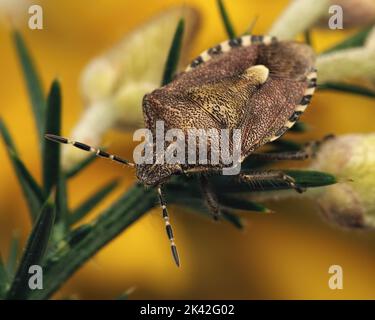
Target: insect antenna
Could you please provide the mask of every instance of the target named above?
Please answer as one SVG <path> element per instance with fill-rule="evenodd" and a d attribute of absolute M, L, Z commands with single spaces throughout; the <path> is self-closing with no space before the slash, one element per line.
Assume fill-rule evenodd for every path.
<path fill-rule="evenodd" d="M 65 144 L 70 144 L 75 147 L 82 150 L 89 152 L 95 153 L 98 157 L 106 158 L 118 163 L 132 167 L 136 166 L 135 165 L 135 164 L 131 162 L 116 155 L 111 154 L 83 143 L 75 141 L 70 140 L 66 138 L 57 135 L 49 134 L 45 134 L 45 138 L 54 142 Z"/>
<path fill-rule="evenodd" d="M 160 203 L 162 210 L 163 218 L 165 222 L 166 231 L 169 239 L 172 253 L 175 262 L 178 267 L 180 266 L 180 262 L 178 253 L 177 248 L 174 241 L 174 236 L 171 224 L 170 223 L 169 216 L 166 205 L 165 201 L 162 194 L 161 186 L 158 186 L 157 189 L 158 194 Z"/>

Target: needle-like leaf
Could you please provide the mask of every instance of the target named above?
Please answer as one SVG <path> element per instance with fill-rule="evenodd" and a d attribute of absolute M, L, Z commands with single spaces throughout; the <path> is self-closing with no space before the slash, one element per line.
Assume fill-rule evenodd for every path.
<path fill-rule="evenodd" d="M 42 158 L 43 166 L 43 182 L 45 194 L 49 194 L 54 186 L 58 184 L 60 165 L 60 144 L 52 142 L 44 138 L 43 147 L 43 154 Z M 44 133 L 60 135 L 61 111 L 61 92 L 59 83 L 56 79 L 52 84 L 48 95 L 45 122 L 44 128 L 46 129 Z"/>
<path fill-rule="evenodd" d="M 0 118 L 0 132 L 4 142 L 6 144 L 8 153 L 24 195 L 28 205 L 32 220 L 33 222 L 37 216 L 44 201 L 44 197 L 43 193 L 41 189 L 21 160 L 14 149 L 14 144 L 8 130 Z"/>
<path fill-rule="evenodd" d="M 69 222 L 68 223 L 69 213 L 68 198 L 66 178 L 64 174 L 60 173 L 58 180 L 56 191 L 56 221 L 57 225 L 54 233 L 54 240 L 60 240 L 65 234 L 68 228 Z"/>
<path fill-rule="evenodd" d="M 20 159 L 12 150 L 7 150 L 10 156 L 16 171 L 19 181 L 24 193 L 27 202 L 29 207 L 32 218 L 32 221 L 35 221 L 37 217 L 42 206 L 44 200 L 44 196 L 43 192 L 26 167 Z"/>
<path fill-rule="evenodd" d="M 253 29 L 254 29 L 257 22 L 259 18 L 259 17 L 257 14 L 252 20 L 250 24 L 247 28 L 243 34 L 244 35 L 249 35 L 253 34 Z"/>
<path fill-rule="evenodd" d="M 332 52 L 339 50 L 362 46 L 373 27 L 374 26 L 370 26 L 360 31 L 354 35 L 350 37 L 330 48 L 321 53 L 324 54 Z"/>
<path fill-rule="evenodd" d="M 221 209 L 221 211 L 222 217 L 230 223 L 234 225 L 235 227 L 239 229 L 243 229 L 244 227 L 241 217 L 240 217 L 229 210 L 225 209 Z"/>
<path fill-rule="evenodd" d="M 69 224 L 71 225 L 77 222 L 87 215 L 92 209 L 96 207 L 98 203 L 99 203 L 111 192 L 116 188 L 118 184 L 118 180 L 117 179 L 115 180 L 110 182 L 106 184 L 98 190 L 86 200 L 77 208 L 73 211 L 71 215 L 69 215 Z"/>
<path fill-rule="evenodd" d="M 4 296 L 6 292 L 7 288 L 9 284 L 9 279 L 7 271 L 3 261 L 2 258 L 1 253 L 0 255 L 0 298 L 1 300 Z"/>
<path fill-rule="evenodd" d="M 89 224 L 84 224 L 79 226 L 70 232 L 65 241 L 67 244 L 68 245 L 72 247 L 74 246 L 81 241 L 89 234 L 92 229 L 92 226 Z"/>
<path fill-rule="evenodd" d="M 334 175 L 327 173 L 318 171 L 308 170 L 283 170 L 285 173 L 295 179 L 296 183 L 303 187 L 317 187 L 331 185 L 337 183 L 336 177 Z"/>
<path fill-rule="evenodd" d="M 296 122 L 294 126 L 290 128 L 290 130 L 291 132 L 300 133 L 306 132 L 309 128 L 308 125 L 303 122 Z"/>
<path fill-rule="evenodd" d="M 97 155 L 93 154 L 87 157 L 67 171 L 66 170 L 65 175 L 67 178 L 71 178 L 73 177 L 83 170 L 97 159 Z"/>
<path fill-rule="evenodd" d="M 177 194 L 175 194 L 175 200 L 171 202 L 184 207 L 191 210 L 192 212 L 200 214 L 210 219 L 214 219 L 212 215 L 208 210 L 202 198 Z M 228 210 L 221 210 L 222 216 L 225 220 L 229 222 L 238 228 L 243 228 L 243 225 L 241 221 L 240 217 L 233 213 Z"/>
<path fill-rule="evenodd" d="M 277 139 L 271 143 L 274 147 L 274 151 L 276 150 L 280 152 L 283 151 L 296 151 L 301 150 L 302 146 L 298 143 L 290 140 L 284 139 Z"/>
<path fill-rule="evenodd" d="M 11 150 L 16 154 L 18 154 L 16 147 L 10 134 L 9 131 L 6 126 L 2 119 L 0 117 L 0 132 L 4 143 L 8 150 L 10 149 Z"/>
<path fill-rule="evenodd" d="M 229 196 L 221 194 L 218 198 L 220 204 L 229 208 L 234 209 L 248 211 L 254 211 L 256 212 L 267 213 L 271 211 L 262 205 L 248 200 L 243 198 L 231 196 Z"/>
<path fill-rule="evenodd" d="M 34 116 L 41 143 L 44 139 L 43 135 L 44 129 L 44 122 L 45 108 L 46 104 L 44 95 L 40 79 L 33 62 L 31 56 L 21 35 L 18 31 L 13 31 L 13 40 L 23 72 L 24 77 L 29 95 Z"/>
<path fill-rule="evenodd" d="M 7 271 L 8 274 L 13 276 L 17 265 L 17 260 L 19 252 L 19 234 L 18 232 L 14 232 L 12 236 L 11 242 L 10 245 L 8 257 L 6 265 Z"/>
<path fill-rule="evenodd" d="M 332 90 L 351 94 L 355 94 L 373 98 L 375 97 L 375 91 L 362 87 L 350 84 L 342 83 L 323 83 L 317 87 L 321 90 Z"/>
<path fill-rule="evenodd" d="M 44 273 L 44 290 L 35 290 L 31 292 L 29 298 L 34 299 L 46 299 L 62 285 L 67 278 L 88 259 L 126 228 L 155 206 L 157 202 L 156 193 L 154 189 L 145 189 L 140 185 L 136 185 L 128 191 L 117 201 L 103 212 L 91 225 L 91 229 L 82 237 L 67 248 L 58 247 L 53 251 L 48 254 L 43 265 L 43 269 L 49 271 Z M 67 234 L 67 238 L 72 238 Z"/>
<path fill-rule="evenodd" d="M 116 298 L 116 300 L 128 300 L 129 297 L 128 296 L 126 293 L 122 293 L 121 295 Z"/>
<path fill-rule="evenodd" d="M 228 177 L 222 176 L 220 177 L 212 177 L 212 184 L 216 192 L 222 194 L 237 193 L 253 191 L 261 191 L 276 190 L 291 189 L 291 187 L 285 182 L 279 179 L 267 179 L 250 183 L 239 182 Z M 282 171 L 295 179 L 296 184 L 302 187 L 307 188 L 325 186 L 337 183 L 335 176 L 324 172 L 303 170 L 284 170 Z"/>
<path fill-rule="evenodd" d="M 235 32 L 232 24 L 229 18 L 229 16 L 222 0 L 217 0 L 217 2 L 221 17 L 226 31 L 229 38 L 232 39 L 236 37 L 236 33 Z"/>
<path fill-rule="evenodd" d="M 181 50 L 183 40 L 184 30 L 185 23 L 183 19 L 180 19 L 177 26 L 172 42 L 168 55 L 165 66 L 162 81 L 162 85 L 165 85 L 172 81 L 178 66 Z"/>
<path fill-rule="evenodd" d="M 312 47 L 312 43 L 311 30 L 306 30 L 304 33 L 304 37 L 305 43 Z"/>
<path fill-rule="evenodd" d="M 29 275 L 30 277 L 29 270 L 30 266 L 39 265 L 47 248 L 49 239 L 54 222 L 55 214 L 55 206 L 53 202 L 53 196 L 50 196 L 46 203 L 45 203 L 33 228 L 28 240 L 22 257 L 15 276 L 12 282 L 11 286 L 7 295 L 7 299 L 14 300 L 25 299 L 31 290 L 28 285 Z"/>
<path fill-rule="evenodd" d="M 293 141 L 284 139 L 277 139 L 271 143 L 272 147 L 272 149 L 269 153 L 276 152 L 283 152 L 298 151 L 302 149 L 301 145 Z M 241 169 L 245 170 L 249 170 L 257 168 L 263 167 L 273 162 L 272 160 L 266 159 L 268 160 L 256 158 L 250 156 L 246 159 L 245 159 L 241 165 Z"/>
<path fill-rule="evenodd" d="M 130 288 L 124 292 L 119 296 L 115 299 L 118 300 L 128 300 L 129 296 L 135 291 L 135 287 L 132 287 Z"/>

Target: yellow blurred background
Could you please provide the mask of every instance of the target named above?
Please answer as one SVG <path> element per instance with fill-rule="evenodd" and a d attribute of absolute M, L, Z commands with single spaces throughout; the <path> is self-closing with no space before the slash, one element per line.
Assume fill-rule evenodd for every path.
<path fill-rule="evenodd" d="M 171 205 L 170 210 L 182 260 L 182 268 L 176 268 L 172 261 L 159 210 L 154 210 L 138 221 L 86 263 L 63 287 L 55 296 L 57 298 L 73 294 L 82 299 L 112 299 L 131 287 L 136 289 L 129 298 L 138 299 L 292 299 L 375 299 L 375 233 L 343 231 L 332 227 L 321 220 L 313 203 L 306 200 L 285 200 L 266 204 L 277 213 L 271 214 L 242 213 L 247 225 L 244 231 L 239 231 L 227 223 L 217 223 L 187 212 L 182 208 Z M 27 29 L 28 2 L 19 0 L 18 25 L 34 57 L 46 90 L 53 78 L 58 77 L 62 83 L 63 95 L 63 134 L 67 135 L 77 120 L 83 107 L 78 91 L 78 81 L 81 70 L 89 60 L 112 45 L 125 34 L 155 14 L 175 4 L 189 4 L 197 8 L 203 17 L 200 31 L 193 48 L 192 57 L 226 37 L 214 0 L 157 0 L 37 1 L 44 9 L 44 30 L 31 30 Z M 6 20 L 0 22 L 0 114 L 8 126 L 27 167 L 40 180 L 40 168 L 36 132 L 22 75 L 11 40 L 9 25 Z M 328 133 L 374 132 L 375 106 L 374 100 L 351 95 L 318 91 L 303 119 L 312 129 L 301 137 L 305 140 L 321 137 Z M 22 241 L 26 240 L 30 227 L 27 209 L 14 173 L 2 144 L 0 150 L 0 252 L 6 257 L 13 230 L 19 230 Z M 114 177 L 122 177 L 121 186 L 93 212 L 89 219 L 108 205 L 134 181 L 133 172 L 99 159 L 69 185 L 69 195 L 73 207 L 99 187 Z M 238 33 L 247 28 L 255 16 L 259 16 L 253 33 L 263 34 L 288 3 L 284 0 L 273 1 L 235 0 L 225 2 Z M 313 31 L 313 43 L 318 52 L 346 37 L 356 30 L 334 31 Z M 114 132 L 108 135 L 112 152 L 131 158 L 133 146 L 130 135 Z M 333 291 L 328 288 L 328 268 L 335 264 L 342 265 L 344 273 L 344 289 Z"/>

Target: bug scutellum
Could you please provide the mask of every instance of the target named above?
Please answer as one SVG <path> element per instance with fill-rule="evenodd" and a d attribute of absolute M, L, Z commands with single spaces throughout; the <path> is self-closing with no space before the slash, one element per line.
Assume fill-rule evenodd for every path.
<path fill-rule="evenodd" d="M 143 100 L 143 110 L 145 127 L 153 131 L 157 121 L 164 121 L 166 129 L 175 128 L 186 130 L 193 128 L 202 129 L 214 128 L 241 129 L 241 161 L 250 156 L 258 155 L 254 152 L 263 145 L 280 137 L 293 126 L 308 105 L 315 90 L 317 74 L 314 68 L 314 54 L 307 45 L 294 42 L 277 41 L 274 37 L 247 35 L 239 38 L 229 40 L 207 50 L 192 61 L 185 71 L 178 74 L 172 82 L 146 95 Z M 212 167 L 209 161 L 206 165 L 196 164 L 135 164 L 116 156 L 79 142 L 71 141 L 65 138 L 48 134 L 48 139 L 62 143 L 69 143 L 83 150 L 94 152 L 99 156 L 127 165 L 136 167 L 137 178 L 146 185 L 156 187 L 166 226 L 167 235 L 170 241 L 172 253 L 176 264 L 180 264 L 168 213 L 161 186 L 173 175 L 184 173 L 199 173 L 204 197 L 208 206 L 214 217 L 218 218 L 220 211 L 215 195 L 212 191 L 206 174 L 218 171 L 225 166 L 222 162 Z M 248 182 L 270 178 L 283 180 L 298 191 L 303 191 L 292 178 L 278 171 L 263 171 L 250 174 L 238 174 L 241 181 Z M 306 159 L 306 152 L 291 154 L 273 154 L 274 159 Z M 263 157 L 273 157 L 269 153 Z"/>

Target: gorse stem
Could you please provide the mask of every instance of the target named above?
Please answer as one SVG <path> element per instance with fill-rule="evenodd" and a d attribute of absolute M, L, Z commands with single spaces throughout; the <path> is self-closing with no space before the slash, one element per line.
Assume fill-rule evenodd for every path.
<path fill-rule="evenodd" d="M 32 291 L 27 298 L 32 299 L 47 299 L 85 262 L 93 256 L 104 246 L 144 214 L 154 207 L 157 202 L 156 194 L 155 190 L 151 189 L 146 190 L 142 185 L 136 184 L 122 196 L 110 207 L 106 210 L 94 221 L 88 227 L 85 232 L 74 232 L 69 236 L 56 245 L 56 249 L 51 251 L 46 257 L 42 265 L 44 272 L 44 289 Z"/>
<path fill-rule="evenodd" d="M 59 159 L 59 145 L 44 141 L 44 133 L 60 135 L 61 101 L 60 85 L 57 81 L 53 82 L 47 100 L 44 96 L 41 85 L 30 55 L 19 32 L 14 32 L 14 40 L 26 82 L 42 148 L 41 152 L 43 163 L 43 188 L 39 185 L 29 172 L 20 157 L 5 125 L 0 118 L 0 134 L 3 139 L 18 178 L 34 224 L 25 250 L 17 268 L 15 266 L 16 257 L 12 256 L 6 264 L 0 259 L 0 298 L 7 297 L 13 299 L 46 299 L 51 297 L 77 269 L 91 258 L 103 247 L 158 203 L 156 190 L 135 184 L 92 222 L 72 228 L 85 216 L 108 194 L 118 185 L 115 180 L 102 187 L 74 210 L 70 210 L 67 192 L 67 186 L 69 179 L 75 176 L 95 160 L 95 155 L 86 159 L 68 172 L 63 172 Z M 251 201 L 241 196 L 250 191 L 281 190 L 291 187 L 287 184 L 271 180 L 257 185 L 242 185 L 234 183 L 227 177 L 212 177 L 214 190 L 221 195 L 219 203 L 224 206 L 223 219 L 240 229 L 243 223 L 234 210 L 244 210 L 265 213 L 271 211 L 262 205 Z M 200 194 L 198 185 L 194 178 L 182 177 L 175 177 L 165 186 L 167 202 L 184 206 L 209 217 L 209 213 Z M 176 71 L 181 50 L 184 28 L 184 20 L 179 20 L 162 75 L 162 86 L 173 80 Z M 316 187 L 336 183 L 335 177 L 321 172 L 295 170 L 286 172 L 299 184 L 304 187 Z M 30 264 L 41 264 L 43 271 L 43 290 L 29 290 L 26 284 Z M 302 147 L 294 142 L 286 140 L 278 140 L 269 146 L 279 151 L 298 150 Z M 227 34 L 231 39 L 236 36 L 222 1 L 218 1 L 218 5 Z M 266 162 L 244 161 L 243 168 L 255 169 L 264 166 Z M 326 84 L 326 88 L 350 92 L 348 88 L 341 85 Z M 307 125 L 300 124 L 294 127 L 295 132 L 304 132 Z M 356 88 L 351 88 L 352 93 L 372 94 Z M 363 33 L 353 41 L 355 45 L 363 39 Z M 52 189 L 56 196 L 46 200 Z M 169 200 L 168 193 L 173 196 Z M 12 265 L 7 270 L 6 265 Z"/>

